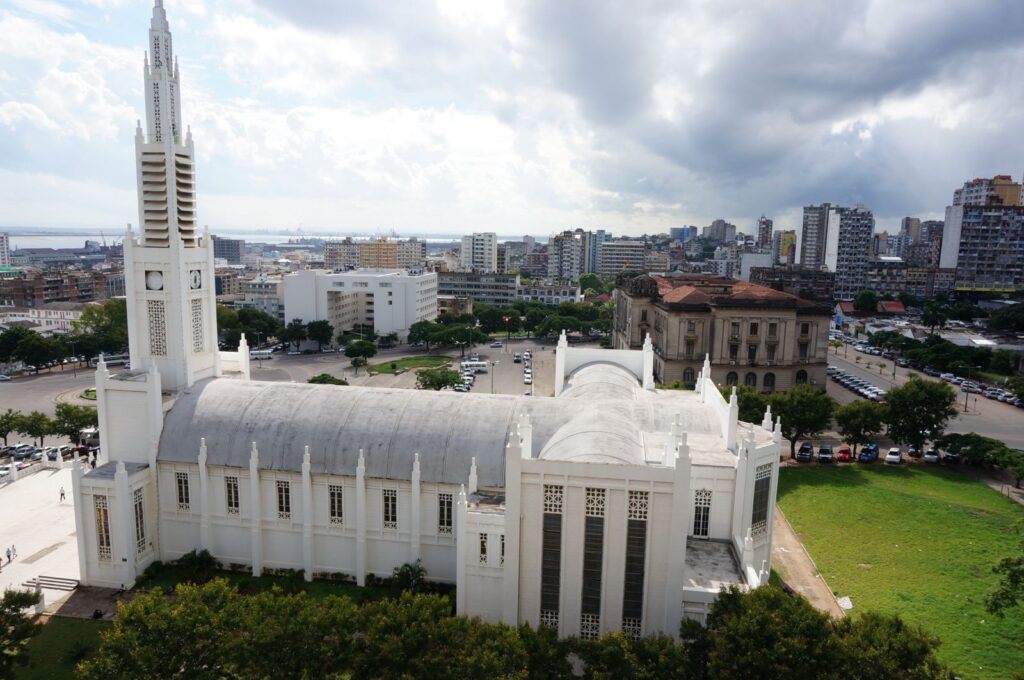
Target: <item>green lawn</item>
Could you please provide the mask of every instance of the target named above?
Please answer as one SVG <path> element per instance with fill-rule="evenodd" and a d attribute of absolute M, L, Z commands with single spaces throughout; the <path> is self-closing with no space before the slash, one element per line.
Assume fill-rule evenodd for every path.
<path fill-rule="evenodd" d="M 17 680 L 58 680 L 74 678 L 74 666 L 98 648 L 101 633 L 111 624 L 107 622 L 63 617 L 53 617 L 29 643 L 28 665 L 16 668 L 13 677 Z"/>
<path fill-rule="evenodd" d="M 983 599 L 997 581 L 990 568 L 1018 549 L 1019 536 L 1014 530 L 1024 522 L 1024 508 L 964 475 L 933 468 L 911 467 L 890 468 L 877 465 L 787 467 L 780 476 L 778 502 L 832 589 L 841 596 L 849 595 L 854 603 L 853 615 L 866 609 L 898 614 L 909 622 L 916 623 L 941 639 L 938 655 L 965 678 L 1005 678 L 1024 668 L 1024 610 L 1017 608 L 1001 620 L 985 612 Z"/>
<path fill-rule="evenodd" d="M 428 355 L 426 356 L 410 357 L 368 365 L 367 370 L 371 373 L 381 373 L 394 374 L 401 371 L 419 368 L 431 368 L 446 365 L 452 362 L 452 358 L 445 356 L 438 356 Z"/>

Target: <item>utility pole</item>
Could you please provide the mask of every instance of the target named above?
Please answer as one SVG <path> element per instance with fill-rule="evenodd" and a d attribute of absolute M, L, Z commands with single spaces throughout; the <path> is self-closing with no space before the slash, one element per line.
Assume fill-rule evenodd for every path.
<path fill-rule="evenodd" d="M 491 362 L 491 393 L 494 394 L 494 375 L 496 371 L 496 367 L 499 363 L 498 359 Z"/>

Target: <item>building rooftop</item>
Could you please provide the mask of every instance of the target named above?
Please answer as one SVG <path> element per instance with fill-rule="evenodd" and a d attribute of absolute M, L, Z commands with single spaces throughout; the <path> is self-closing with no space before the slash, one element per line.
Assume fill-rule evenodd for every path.
<path fill-rule="evenodd" d="M 689 538 L 686 545 L 684 588 L 698 588 L 716 592 L 731 585 L 741 585 L 745 583 L 740 573 L 738 564 L 731 545 L 726 542 Z"/>

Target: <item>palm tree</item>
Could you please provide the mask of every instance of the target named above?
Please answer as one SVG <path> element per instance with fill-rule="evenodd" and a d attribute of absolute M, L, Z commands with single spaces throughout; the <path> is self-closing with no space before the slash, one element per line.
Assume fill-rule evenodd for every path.
<path fill-rule="evenodd" d="M 930 328 L 930 332 L 934 334 L 935 328 L 943 326 L 948 318 L 948 307 L 933 301 L 925 305 L 922 315 L 922 323 Z"/>

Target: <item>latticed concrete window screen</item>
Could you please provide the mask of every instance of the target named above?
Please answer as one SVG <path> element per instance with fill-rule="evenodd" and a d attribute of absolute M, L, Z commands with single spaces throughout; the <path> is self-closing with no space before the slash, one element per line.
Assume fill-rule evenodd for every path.
<path fill-rule="evenodd" d="M 203 300 L 200 298 L 195 298 L 191 300 L 191 316 L 192 336 L 193 352 L 198 353 L 203 352 L 204 346 L 203 311 L 204 311 Z"/>
<path fill-rule="evenodd" d="M 632 617 L 623 618 L 622 629 L 623 634 L 632 639 L 636 639 L 640 637 L 641 633 L 641 619 Z"/>
<path fill-rule="evenodd" d="M 694 522 L 693 533 L 695 536 L 706 537 L 709 535 L 709 523 L 712 493 L 710 489 L 699 489 L 695 491 L 694 510 Z"/>
<path fill-rule="evenodd" d="M 147 300 L 147 312 L 150 348 L 150 353 L 155 356 L 167 356 L 165 304 L 162 300 Z"/>
<path fill-rule="evenodd" d="M 585 513 L 587 517 L 604 517 L 606 504 L 606 489 L 586 488 Z"/>
<path fill-rule="evenodd" d="M 540 625 L 555 628 L 557 629 L 559 624 L 559 612 L 556 610 L 542 610 L 540 614 Z"/>
<path fill-rule="evenodd" d="M 112 561 L 112 556 L 108 504 L 106 496 L 98 495 L 94 497 L 94 507 L 97 536 L 98 559 L 101 561 Z"/>
<path fill-rule="evenodd" d="M 145 551 L 146 545 L 145 523 L 144 512 L 144 501 L 142 489 L 136 489 L 133 493 L 133 504 L 135 524 L 137 554 L 141 554 Z"/>
<path fill-rule="evenodd" d="M 628 500 L 628 519 L 648 520 L 649 494 L 647 491 L 629 491 Z"/>
<path fill-rule="evenodd" d="M 751 532 L 754 535 L 763 535 L 767 533 L 768 519 L 768 500 L 771 482 L 772 464 L 768 463 L 757 467 L 755 471 Z"/>
<path fill-rule="evenodd" d="M 544 512 L 547 513 L 561 514 L 563 507 L 563 487 L 560 485 L 544 485 Z"/>
<path fill-rule="evenodd" d="M 580 638 L 584 640 L 594 640 L 600 635 L 600 615 L 596 614 L 585 614 L 581 614 L 580 631 Z"/>

